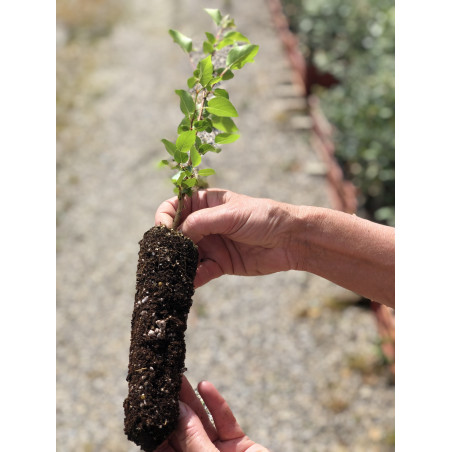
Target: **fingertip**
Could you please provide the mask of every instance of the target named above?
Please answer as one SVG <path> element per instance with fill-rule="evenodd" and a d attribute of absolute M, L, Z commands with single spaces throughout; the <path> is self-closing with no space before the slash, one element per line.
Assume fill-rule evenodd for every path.
<path fill-rule="evenodd" d="M 198 391 L 205 391 L 203 390 L 208 389 L 215 386 L 210 382 L 206 380 L 202 380 L 197 384 Z"/>
<path fill-rule="evenodd" d="M 218 263 L 210 259 L 204 259 L 199 262 L 194 282 L 195 288 L 201 287 L 210 281 L 217 278 L 221 276 L 225 273 Z"/>
<path fill-rule="evenodd" d="M 190 416 L 194 413 L 188 405 L 183 402 L 179 400 L 179 418 L 180 420 L 186 418 Z"/>

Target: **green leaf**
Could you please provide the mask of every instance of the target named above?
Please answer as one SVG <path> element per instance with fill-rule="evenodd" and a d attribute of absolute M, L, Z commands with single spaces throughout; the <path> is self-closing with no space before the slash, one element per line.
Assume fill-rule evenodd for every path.
<path fill-rule="evenodd" d="M 192 39 L 175 30 L 170 29 L 169 32 L 175 43 L 179 44 L 182 49 L 186 52 L 188 53 L 192 51 Z"/>
<path fill-rule="evenodd" d="M 199 176 L 207 176 L 215 174 L 215 171 L 213 169 L 209 168 L 204 168 L 206 169 L 202 169 L 198 171 Z"/>
<path fill-rule="evenodd" d="M 202 158 L 198 151 L 197 151 L 196 147 L 193 146 L 190 150 L 190 155 L 191 163 L 193 167 L 196 167 L 201 163 L 202 159 Z"/>
<path fill-rule="evenodd" d="M 243 42 L 250 43 L 249 39 L 238 31 L 231 30 L 224 34 L 223 39 L 227 39 L 232 40 L 235 42 Z"/>
<path fill-rule="evenodd" d="M 235 44 L 237 42 L 243 42 L 250 43 L 249 39 L 247 37 L 240 33 L 236 31 L 228 31 L 223 37 L 223 38 L 217 46 L 218 51 L 219 50 L 226 46 Z"/>
<path fill-rule="evenodd" d="M 193 125 L 194 129 L 199 132 L 204 131 L 207 129 L 212 128 L 212 123 L 210 119 L 204 119 L 200 121 L 194 121 Z"/>
<path fill-rule="evenodd" d="M 216 25 L 220 25 L 222 18 L 221 12 L 217 9 L 213 9 L 205 8 L 204 11 L 205 11 L 211 16 L 214 21 Z"/>
<path fill-rule="evenodd" d="M 177 130 L 177 133 L 180 134 L 181 132 L 190 130 L 190 128 L 191 122 L 189 118 L 185 116 L 180 123 Z"/>
<path fill-rule="evenodd" d="M 221 79 L 225 81 L 228 80 L 232 79 L 234 77 L 234 73 L 230 70 L 228 70 L 222 75 Z"/>
<path fill-rule="evenodd" d="M 213 45 L 208 41 L 204 41 L 203 44 L 203 52 L 207 54 L 212 54 L 214 51 L 215 50 Z"/>
<path fill-rule="evenodd" d="M 184 175 L 183 171 L 178 171 L 171 179 L 174 184 L 176 185 L 180 185 L 181 182 L 184 176 Z"/>
<path fill-rule="evenodd" d="M 225 89 L 221 89 L 219 88 L 214 91 L 214 95 L 218 97 L 224 97 L 228 99 L 229 99 L 229 94 Z"/>
<path fill-rule="evenodd" d="M 213 72 L 213 65 L 211 59 L 211 55 L 208 55 L 207 57 L 201 60 L 198 64 L 198 65 L 200 72 L 200 77 L 199 75 L 201 85 L 204 87 L 207 85 L 212 78 Z"/>
<path fill-rule="evenodd" d="M 199 148 L 199 152 L 203 155 L 209 151 L 215 152 L 216 148 L 212 145 L 207 143 L 203 143 Z"/>
<path fill-rule="evenodd" d="M 190 131 L 185 131 L 180 134 L 177 139 L 176 144 L 177 149 L 182 152 L 188 152 L 195 142 L 196 138 L 196 131 L 194 130 L 188 130 Z"/>
<path fill-rule="evenodd" d="M 188 154 L 188 153 L 182 151 L 178 149 L 177 149 L 174 154 L 174 160 L 178 163 L 185 163 L 187 162 L 189 157 Z"/>
<path fill-rule="evenodd" d="M 207 110 L 208 111 L 213 114 L 222 117 L 237 117 L 238 113 L 232 103 L 227 99 L 223 97 L 214 97 L 208 101 Z"/>
<path fill-rule="evenodd" d="M 205 34 L 208 40 L 208 42 L 212 44 L 213 45 L 215 44 L 216 40 L 215 36 L 211 33 L 207 32 L 205 32 Z"/>
<path fill-rule="evenodd" d="M 231 49 L 227 55 L 226 64 L 232 69 L 239 69 L 243 67 L 246 63 L 253 62 L 253 59 L 258 52 L 260 46 L 251 44 L 246 44 L 248 45 L 237 46 Z"/>
<path fill-rule="evenodd" d="M 224 144 L 231 143 L 237 140 L 240 136 L 240 134 L 228 133 L 222 133 L 215 136 L 215 143 L 220 144 Z"/>
<path fill-rule="evenodd" d="M 227 15 L 223 17 L 221 26 L 222 24 L 223 29 L 233 28 L 236 26 L 234 21 L 235 20 L 229 17 L 231 16 Z"/>
<path fill-rule="evenodd" d="M 190 93 L 184 90 L 175 90 L 175 92 L 180 98 L 180 108 L 182 112 L 183 113 L 187 116 L 195 112 L 195 104 L 193 99 Z"/>
<path fill-rule="evenodd" d="M 218 76 L 213 78 L 212 79 L 209 84 L 210 86 L 211 89 L 212 87 L 212 86 L 222 80 L 222 77 Z"/>
<path fill-rule="evenodd" d="M 161 168 L 167 166 L 171 165 L 169 164 L 171 163 L 167 160 L 162 160 L 158 163 L 158 167 Z"/>
<path fill-rule="evenodd" d="M 182 186 L 185 188 L 190 188 L 196 185 L 197 183 L 197 179 L 193 177 L 193 178 L 186 179 L 182 181 Z"/>
<path fill-rule="evenodd" d="M 212 124 L 215 128 L 224 132 L 228 132 L 229 133 L 238 131 L 238 129 L 233 120 L 229 117 L 220 117 L 213 115 L 212 115 L 210 119 Z"/>
<path fill-rule="evenodd" d="M 190 89 L 194 87 L 197 82 L 197 78 L 193 76 L 191 77 L 187 80 L 187 85 Z"/>
<path fill-rule="evenodd" d="M 172 156 L 174 155 L 174 153 L 177 149 L 176 145 L 173 143 L 165 139 L 162 139 L 161 141 L 164 145 L 168 153 Z"/>

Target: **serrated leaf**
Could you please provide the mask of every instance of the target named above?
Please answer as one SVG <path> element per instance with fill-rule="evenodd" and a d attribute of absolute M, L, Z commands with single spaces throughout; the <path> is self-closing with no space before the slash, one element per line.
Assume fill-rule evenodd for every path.
<path fill-rule="evenodd" d="M 215 143 L 220 144 L 224 144 L 231 143 L 237 140 L 240 136 L 240 134 L 228 133 L 222 133 L 215 136 Z"/>
<path fill-rule="evenodd" d="M 230 50 L 227 56 L 226 62 L 227 66 L 233 69 L 239 69 L 243 67 L 247 63 L 253 62 L 253 59 L 258 52 L 260 46 L 252 44 L 246 44 L 248 45 L 236 46 Z"/>
<path fill-rule="evenodd" d="M 211 168 L 207 168 L 199 170 L 198 174 L 203 177 L 215 174 L 215 170 L 214 170 Z"/>
<path fill-rule="evenodd" d="M 211 113 L 217 116 L 224 117 L 237 117 L 238 113 L 232 103 L 227 99 L 223 97 L 214 97 L 209 100 L 206 109 Z"/>
<path fill-rule="evenodd" d="M 199 166 L 202 160 L 202 158 L 196 147 L 193 146 L 190 150 L 190 157 L 192 166 L 195 167 Z"/>
<path fill-rule="evenodd" d="M 230 133 L 238 131 L 238 129 L 233 120 L 229 117 L 220 117 L 213 115 L 212 115 L 210 119 L 213 126 L 214 127 L 219 130 Z"/>
<path fill-rule="evenodd" d="M 164 145 L 168 153 L 172 156 L 174 155 L 174 153 L 177 149 L 176 145 L 173 143 L 165 139 L 162 139 L 161 141 Z"/>
<path fill-rule="evenodd" d="M 177 43 L 184 51 L 188 53 L 192 51 L 192 39 L 179 32 L 175 30 L 170 29 L 169 32 L 175 43 Z"/>
<path fill-rule="evenodd" d="M 180 98 L 180 108 L 183 114 L 187 116 L 188 116 L 194 112 L 195 110 L 195 104 L 193 99 L 190 93 L 184 90 L 178 89 L 180 90 L 175 90 L 175 92 Z"/>
<path fill-rule="evenodd" d="M 208 13 L 214 21 L 216 25 L 220 25 L 222 18 L 221 12 L 217 9 L 215 9 L 205 8 L 204 11 Z"/>
<path fill-rule="evenodd" d="M 199 77 L 201 85 L 204 87 L 209 83 L 212 78 L 213 72 L 213 65 L 211 59 L 211 55 L 208 55 L 208 56 L 200 61 L 198 65 L 200 73 Z"/>
<path fill-rule="evenodd" d="M 196 131 L 194 130 L 188 130 L 190 131 L 185 131 L 181 133 L 178 137 L 176 141 L 176 146 L 179 151 L 184 152 L 188 152 L 195 142 L 196 138 Z"/>
<path fill-rule="evenodd" d="M 229 99 L 229 94 L 225 89 L 221 89 L 219 88 L 215 90 L 213 94 L 218 97 L 224 97 L 228 99 Z"/>

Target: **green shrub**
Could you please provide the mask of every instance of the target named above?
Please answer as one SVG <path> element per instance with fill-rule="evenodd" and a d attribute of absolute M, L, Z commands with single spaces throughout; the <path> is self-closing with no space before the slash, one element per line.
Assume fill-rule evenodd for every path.
<path fill-rule="evenodd" d="M 361 192 L 361 205 L 371 219 L 394 226 L 395 180 L 394 60 L 394 2 L 389 0 L 284 0 L 283 4 L 292 28 L 299 37 L 301 50 L 309 62 L 321 71 L 330 73 L 340 80 L 340 84 L 328 90 L 318 87 L 313 90 L 320 99 L 323 111 L 336 128 L 336 155 L 343 168 L 347 178 L 351 179 Z"/>

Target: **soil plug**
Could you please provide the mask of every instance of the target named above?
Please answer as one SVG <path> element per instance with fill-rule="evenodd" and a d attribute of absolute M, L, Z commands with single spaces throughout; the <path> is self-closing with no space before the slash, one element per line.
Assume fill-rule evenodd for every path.
<path fill-rule="evenodd" d="M 194 291 L 193 285 L 198 259 L 198 251 L 192 241 L 174 230 L 160 226 L 152 228 L 145 233 L 140 245 L 137 273 L 135 301 L 133 313 L 128 376 L 129 394 L 124 402 L 125 418 L 125 432 L 129 440 L 141 446 L 143 450 L 150 452 L 163 442 L 175 428 L 179 413 L 178 399 L 181 386 L 181 376 L 184 371 L 185 361 L 185 346 L 184 335 L 187 325 L 187 319 Z"/>

